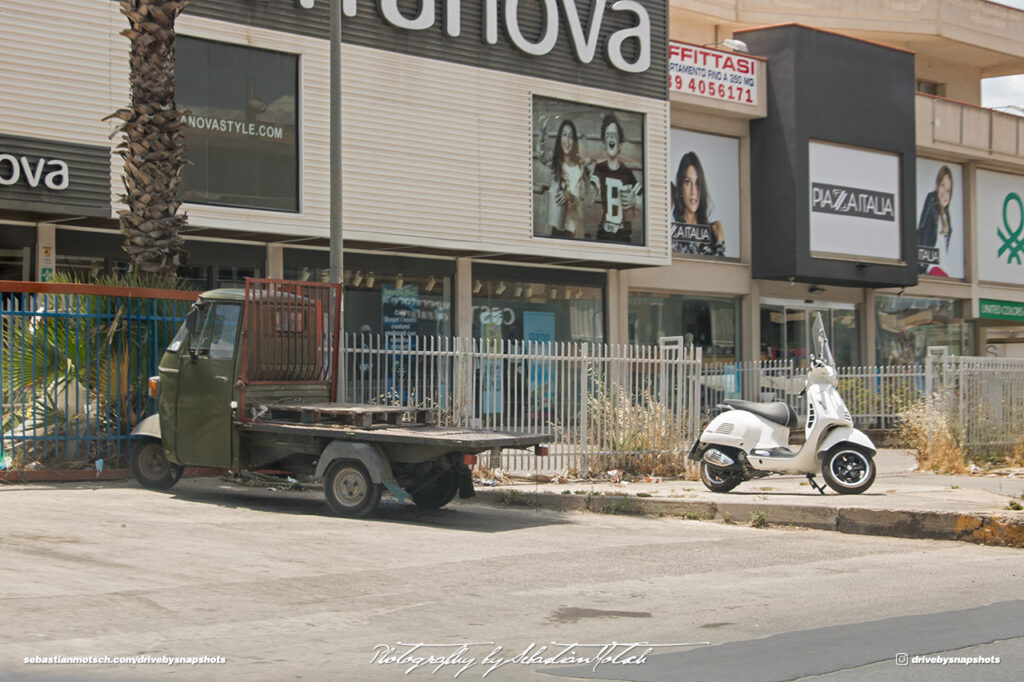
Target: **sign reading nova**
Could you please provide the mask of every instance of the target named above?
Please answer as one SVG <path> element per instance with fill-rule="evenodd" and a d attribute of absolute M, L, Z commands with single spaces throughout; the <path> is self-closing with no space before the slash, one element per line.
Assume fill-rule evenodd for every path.
<path fill-rule="evenodd" d="M 98 217 L 110 217 L 110 153 L 108 147 L 67 143 L 44 139 L 13 136 L 0 133 L 0 207 L 22 211 L 41 211 L 49 214 L 60 213 Z"/>
<path fill-rule="evenodd" d="M 608 62 L 621 71 L 637 73 L 647 71 L 651 64 L 651 22 L 646 8 L 635 0 L 590 0 L 588 17 L 581 14 L 576 0 L 506 0 L 500 13 L 498 0 L 478 0 L 481 7 L 481 39 L 488 45 L 496 45 L 503 34 L 516 48 L 529 55 L 542 56 L 552 52 L 562 35 L 568 33 L 574 53 L 581 63 L 588 64 L 594 60 L 600 40 L 605 13 L 622 13 L 630 18 L 631 26 L 613 31 L 604 43 Z M 462 0 L 421 0 L 412 12 L 408 11 L 409 3 L 402 3 L 398 0 L 342 0 L 343 13 L 349 17 L 357 17 L 360 5 L 376 4 L 381 17 L 395 28 L 418 31 L 434 28 L 437 23 L 437 6 L 442 8 L 444 34 L 451 37 L 459 37 L 464 30 Z M 535 21 L 520 21 L 520 8 L 537 5 L 542 8 L 539 35 Z M 627 41 L 635 41 L 634 49 L 628 55 L 624 47 Z M 566 32 L 560 28 L 560 8 L 564 14 Z"/>

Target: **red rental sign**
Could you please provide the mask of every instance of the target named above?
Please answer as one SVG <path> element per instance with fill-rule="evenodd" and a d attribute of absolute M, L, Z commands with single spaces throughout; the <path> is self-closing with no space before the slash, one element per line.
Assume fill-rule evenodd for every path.
<path fill-rule="evenodd" d="M 669 92 L 678 92 L 754 106 L 758 105 L 757 71 L 760 67 L 757 59 L 731 52 L 726 52 L 684 43 L 669 42 Z"/>

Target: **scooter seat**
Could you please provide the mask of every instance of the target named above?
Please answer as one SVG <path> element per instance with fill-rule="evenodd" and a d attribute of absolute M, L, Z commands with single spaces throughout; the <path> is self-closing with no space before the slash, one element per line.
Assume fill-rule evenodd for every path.
<path fill-rule="evenodd" d="M 798 424 L 798 416 L 790 405 L 784 401 L 772 402 L 755 402 L 736 399 L 727 399 L 722 402 L 735 409 L 747 411 L 779 424 L 792 428 Z"/>

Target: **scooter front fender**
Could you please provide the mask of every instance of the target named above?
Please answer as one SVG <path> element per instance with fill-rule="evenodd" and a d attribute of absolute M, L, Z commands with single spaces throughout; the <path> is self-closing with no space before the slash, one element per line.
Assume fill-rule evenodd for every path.
<path fill-rule="evenodd" d="M 841 426 L 829 431 L 819 448 L 819 453 L 827 452 L 837 445 L 844 443 L 849 443 L 866 450 L 873 456 L 877 450 L 873 443 L 868 436 L 858 429 L 846 426 Z"/>

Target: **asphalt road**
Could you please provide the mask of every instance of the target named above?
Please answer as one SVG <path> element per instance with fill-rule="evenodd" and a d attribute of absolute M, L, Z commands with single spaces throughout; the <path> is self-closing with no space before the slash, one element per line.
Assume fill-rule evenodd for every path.
<path fill-rule="evenodd" d="M 457 679 L 542 680 L 573 678 L 656 680 L 772 680 L 824 675 L 828 679 L 1018 679 L 1024 657 L 1021 592 L 1024 551 L 964 543 L 898 539 L 661 518 L 557 512 L 463 503 L 433 513 L 391 502 L 375 520 L 344 520 L 330 516 L 318 492 L 269 491 L 204 479 L 183 482 L 168 494 L 143 491 L 133 483 L 0 485 L 0 679 L 153 680 L 167 677 L 209 680 L 430 680 Z M 25 663 L 26 657 L 222 657 L 224 664 Z M 912 663 L 913 657 L 936 653 L 1000 658 L 1000 664 Z M 592 659 L 585 664 L 548 662 L 560 652 L 559 661 Z M 613 643 L 643 643 L 627 652 Z M 611 661 L 593 665 L 602 648 Z M 906 653 L 911 665 L 897 665 L 897 655 Z M 448 660 L 427 666 L 430 655 Z"/>

